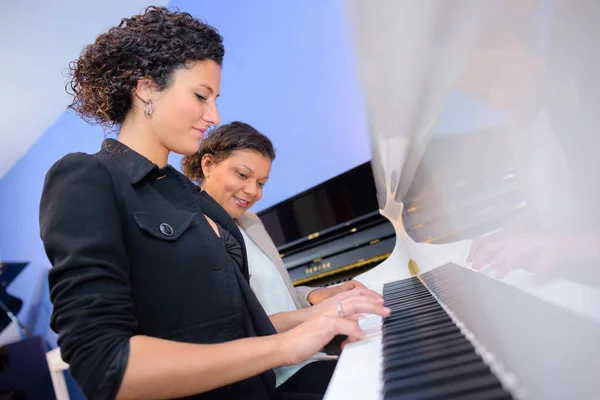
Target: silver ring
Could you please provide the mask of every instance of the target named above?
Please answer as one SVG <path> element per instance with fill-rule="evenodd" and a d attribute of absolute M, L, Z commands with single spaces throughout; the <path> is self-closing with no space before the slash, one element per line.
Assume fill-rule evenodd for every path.
<path fill-rule="evenodd" d="M 343 318 L 345 317 L 345 314 L 344 314 L 341 302 L 340 301 L 337 305 L 337 311 L 339 316 Z"/>

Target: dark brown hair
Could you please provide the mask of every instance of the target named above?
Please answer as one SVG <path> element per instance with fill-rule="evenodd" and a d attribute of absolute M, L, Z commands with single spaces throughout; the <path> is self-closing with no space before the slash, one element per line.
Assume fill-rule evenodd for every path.
<path fill-rule="evenodd" d="M 67 91 L 74 97 L 70 106 L 88 123 L 96 123 L 109 127 L 122 124 L 132 105 L 132 95 L 139 79 L 148 78 L 162 91 L 170 85 L 175 70 L 193 63 L 209 59 L 221 66 L 224 54 L 222 39 L 216 29 L 198 20 L 188 13 L 169 10 L 163 7 L 148 7 L 142 14 L 122 19 L 119 25 L 98 36 L 94 43 L 86 46 L 77 60 L 71 62 L 69 66 Z"/>
<path fill-rule="evenodd" d="M 228 124 L 222 125 L 212 131 L 205 137 L 201 143 L 199 151 L 192 155 L 183 157 L 181 164 L 183 173 L 194 182 L 200 183 L 204 177 L 201 164 L 202 159 L 205 154 L 209 154 L 213 155 L 215 162 L 219 163 L 229 157 L 231 153 L 237 150 L 248 150 L 255 151 L 270 159 L 271 161 L 275 159 L 275 151 L 272 143 L 269 138 L 262 134 L 251 125 L 241 122 L 234 121 Z"/>

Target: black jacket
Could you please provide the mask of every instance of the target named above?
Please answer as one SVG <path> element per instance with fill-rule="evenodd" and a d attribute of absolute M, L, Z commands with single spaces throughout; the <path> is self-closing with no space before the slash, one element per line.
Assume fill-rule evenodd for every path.
<path fill-rule="evenodd" d="M 107 139 L 98 154 L 73 153 L 59 160 L 47 174 L 41 201 L 40 216 L 41 235 L 48 256 L 53 266 L 49 274 L 51 300 L 54 307 L 50 325 L 59 335 L 58 341 L 63 358 L 70 364 L 70 371 L 89 399 L 114 399 L 122 380 L 129 354 L 129 337 L 143 335 L 189 343 L 218 343 L 251 336 L 274 334 L 275 330 L 248 284 L 248 268 L 243 239 L 233 220 L 214 200 L 171 166 L 160 168 L 118 141 Z M 261 375 L 193 398 L 250 398 L 265 399 L 273 397 L 274 372 L 268 371 Z M 242 246 L 243 259 L 241 264 L 235 263 L 202 214 L 208 216 L 229 232 Z"/>

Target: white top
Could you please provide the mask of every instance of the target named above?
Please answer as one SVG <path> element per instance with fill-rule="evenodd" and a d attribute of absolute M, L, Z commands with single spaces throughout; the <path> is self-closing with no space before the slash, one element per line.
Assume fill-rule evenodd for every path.
<path fill-rule="evenodd" d="M 282 312 L 295 311 L 297 308 L 293 299 L 277 267 L 271 260 L 246 233 L 241 227 L 239 227 L 246 245 L 251 287 L 267 314 L 270 315 Z"/>
<path fill-rule="evenodd" d="M 554 135 L 546 112 L 541 112 L 536 121 L 532 132 L 529 170 L 530 200 L 539 217 L 542 228 L 547 228 L 569 218 L 573 212 L 573 204 L 576 204 L 570 184 L 572 180 L 563 149 Z"/>
<path fill-rule="evenodd" d="M 255 242 L 248 236 L 244 229 L 240 228 L 246 247 L 250 278 L 250 286 L 264 309 L 268 315 L 297 310 L 295 303 L 277 267 Z M 279 367 L 274 369 L 276 377 L 276 386 L 280 386 L 305 365 L 320 359 L 334 359 L 337 357 L 330 357 L 323 353 L 317 353 L 308 360 L 296 365 Z"/>

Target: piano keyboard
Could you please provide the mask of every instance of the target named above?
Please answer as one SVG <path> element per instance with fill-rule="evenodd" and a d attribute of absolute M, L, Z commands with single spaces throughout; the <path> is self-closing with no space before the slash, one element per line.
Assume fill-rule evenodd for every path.
<path fill-rule="evenodd" d="M 597 321 L 577 315 L 501 282 L 463 267 L 449 263 L 412 278 L 400 280 L 388 279 L 386 284 L 371 281 L 370 286 L 383 294 L 387 305 L 393 313 L 382 322 L 381 317 L 369 316 L 358 322 L 367 333 L 365 339 L 345 345 L 325 395 L 324 400 L 434 399 L 528 399 L 532 400 L 599 399 L 600 381 L 596 376 L 600 366 L 600 325 Z"/>
<path fill-rule="evenodd" d="M 495 376 L 471 343 L 436 299 L 417 277 L 384 284 L 383 291 L 386 306 L 392 310 L 392 314 L 383 321 L 383 399 L 478 399 L 501 400 L 514 398 L 503 387 L 499 379 Z"/>

